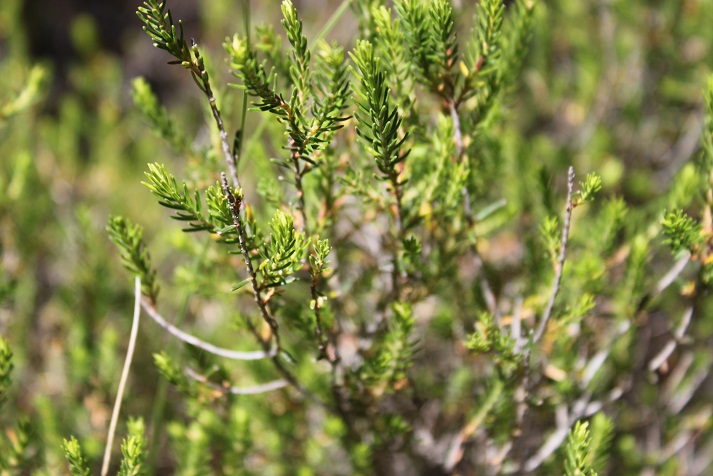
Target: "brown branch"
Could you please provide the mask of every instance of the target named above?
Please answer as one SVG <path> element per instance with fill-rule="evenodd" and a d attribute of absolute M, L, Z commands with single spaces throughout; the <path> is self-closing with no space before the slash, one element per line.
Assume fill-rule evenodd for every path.
<path fill-rule="evenodd" d="M 242 203 L 242 197 L 234 195 L 228 185 L 226 174 L 222 172 L 221 177 L 221 182 L 224 195 L 228 201 L 231 212 L 238 236 L 239 247 L 247 269 L 252 287 L 254 299 L 259 309 L 263 319 L 271 329 L 271 337 L 275 343 L 275 351 L 270 356 L 272 363 L 285 380 L 306 398 L 336 413 L 336 410 L 322 401 L 300 384 L 296 377 L 286 368 L 280 359 L 281 347 L 279 336 L 279 327 L 277 321 L 270 313 L 266 299 L 263 299 L 257 280 L 257 275 L 252 265 L 247 246 L 247 236 L 239 213 Z M 254 327 L 250 326 L 251 331 L 262 345 L 267 353 L 270 348 L 269 340 L 262 339 Z"/>
<path fill-rule="evenodd" d="M 242 196 L 235 196 L 228 186 L 226 174 L 222 172 L 221 179 L 223 192 L 229 204 L 234 223 L 238 236 L 239 247 L 245 264 L 247 269 L 253 292 L 254 299 L 259 309 L 263 319 L 269 326 L 276 345 L 277 353 L 280 349 L 279 332 L 278 323 L 270 313 L 266 302 L 261 295 L 260 287 L 257 281 L 257 274 L 254 270 L 247 246 L 247 238 L 245 229 L 240 215 L 240 211 L 242 204 Z"/>

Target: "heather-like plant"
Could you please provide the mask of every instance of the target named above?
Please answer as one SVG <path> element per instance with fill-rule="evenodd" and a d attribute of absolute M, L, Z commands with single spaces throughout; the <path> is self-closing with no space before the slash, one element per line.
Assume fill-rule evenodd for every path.
<path fill-rule="evenodd" d="M 143 45 L 147 61 L 120 60 L 99 46 L 110 32 L 81 14 L 67 25 L 76 56 L 51 66 L 30 58 L 22 0 L 0 1 L 0 155 L 0 217 L 0 473 L 94 474 L 104 453 L 101 474 L 707 474 L 713 462 L 710 397 L 710 264 L 713 89 L 706 60 L 713 36 L 700 26 L 713 20 L 710 2 L 631 2 L 350 0 L 318 12 L 307 2 L 264 5 L 217 0 L 201 4 L 199 22 L 178 4 L 149 0 L 139 6 L 139 18 L 156 50 Z M 133 295 L 118 267 L 122 264 L 135 280 Z"/>
<path fill-rule="evenodd" d="M 207 233 L 216 252 L 202 255 L 220 285 L 233 276 L 233 304 L 224 304 L 235 325 L 235 349 L 221 349 L 174 326 L 160 313 L 154 272 L 138 229 L 115 217 L 108 228 L 127 268 L 141 278 L 144 310 L 172 334 L 198 350 L 184 356 L 161 353 L 154 356 L 160 371 L 191 402 L 193 421 L 203 434 L 201 446 L 231 436 L 201 419 L 207 400 L 224 399 L 231 427 L 271 432 L 277 443 L 272 448 L 257 438 L 238 450 L 225 445 L 218 457 L 220 467 L 252 471 L 244 459 L 248 453 L 268 455 L 275 466 L 291 465 L 338 473 L 451 473 L 460 467 L 493 473 L 532 472 L 558 465 L 552 456 L 562 446 L 561 466 L 567 474 L 592 474 L 605 467 L 612 428 L 608 420 L 599 420 L 594 434 L 581 420 L 602 414 L 632 388 L 618 378 L 624 349 L 635 334 L 631 318 L 646 311 L 648 302 L 668 288 L 682 267 L 678 265 L 652 288 L 643 275 L 656 228 L 625 229 L 626 207 L 614 198 L 588 211 L 604 181 L 594 172 L 577 184 L 574 166 L 565 173 L 566 197 L 556 198 L 541 183 L 541 203 L 514 202 L 495 181 L 508 182 L 514 173 L 538 179 L 533 163 L 525 161 L 514 170 L 503 171 L 501 123 L 526 53 L 534 22 L 536 2 L 516 1 L 508 8 L 498 0 L 478 2 L 473 28 L 457 28 L 453 6 L 447 1 L 396 0 L 392 8 L 380 2 L 355 2 L 361 33 L 347 57 L 337 44 L 309 43 L 296 7 L 288 0 L 282 2 L 282 23 L 289 45 L 284 53 L 273 28 L 265 27 L 225 40 L 230 70 L 254 110 L 283 131 L 272 138 L 272 173 L 254 187 L 250 169 L 254 160 L 243 145 L 250 135 L 244 113 L 238 125 L 230 127 L 216 93 L 216 75 L 206 67 L 205 51 L 187 38 L 165 3 L 150 0 L 137 12 L 155 45 L 188 70 L 208 103 L 225 166 L 200 168 L 200 178 L 181 183 L 165 164 L 149 164 L 146 184 L 162 206 L 175 210 L 172 218 L 186 223 L 185 232 Z M 660 225 L 672 250 L 702 262 L 700 277 L 689 291 L 694 297 L 708 281 L 705 227 L 678 208 L 666 213 Z M 144 82 L 135 82 L 135 101 L 151 125 L 178 151 L 184 148 L 174 127 Z M 484 251 L 498 244 L 516 222 L 530 236 L 515 246 L 527 259 L 512 272 L 496 271 Z M 196 451 L 179 456 L 177 464 L 186 470 L 207 464 Z M 238 413 L 237 395 L 270 393 L 248 404 L 256 413 Z M 319 441 L 321 457 L 343 465 L 324 467 L 310 459 L 310 448 Z M 657 370 L 676 345 L 675 341 L 651 361 L 650 367 Z M 232 370 L 214 361 L 215 357 L 244 361 Z M 274 406 L 290 406 L 290 415 L 270 416 Z M 186 445 L 188 434 L 176 429 L 176 445 Z M 623 260 L 625 272 L 617 272 L 611 260 Z M 554 418 L 555 426 L 543 433 L 542 422 Z M 691 311 L 676 336 L 682 340 Z M 176 359 L 195 362 L 182 370 Z M 249 375 L 253 385 L 235 384 Z"/>

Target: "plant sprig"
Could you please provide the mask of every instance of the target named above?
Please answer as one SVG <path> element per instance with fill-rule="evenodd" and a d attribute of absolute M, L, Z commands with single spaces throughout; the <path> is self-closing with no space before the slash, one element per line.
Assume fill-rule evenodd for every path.
<path fill-rule="evenodd" d="M 136 225 L 124 217 L 117 216 L 111 217 L 107 229 L 110 238 L 115 244 L 119 251 L 122 263 L 126 269 L 140 278 L 142 294 L 150 299 L 152 303 L 155 303 L 158 297 L 159 289 L 156 279 L 156 272 L 151 266 L 151 260 L 150 255 L 143 241 L 143 227 Z"/>

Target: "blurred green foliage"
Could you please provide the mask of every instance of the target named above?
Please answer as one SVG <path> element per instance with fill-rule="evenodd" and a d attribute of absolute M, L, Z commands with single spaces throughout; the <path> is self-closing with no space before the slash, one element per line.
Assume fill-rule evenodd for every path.
<path fill-rule="evenodd" d="M 71 58 L 31 58 L 21 0 L 2 0 L 0 10 L 0 473 L 7 474 L 96 474 L 129 333 L 133 296 L 120 254 L 144 247 L 152 254 L 122 254 L 144 279 L 144 291 L 171 324 L 223 349 L 271 352 L 275 328 L 260 318 L 229 207 L 218 182 L 226 160 L 211 104 L 222 112 L 241 182 L 246 246 L 259 278 L 257 286 L 280 328 L 280 352 L 262 360 L 235 363 L 179 341 L 149 319 L 144 320 L 127 393 L 112 472 L 158 474 L 630 474 L 705 475 L 713 465 L 711 387 L 711 252 L 713 192 L 713 81 L 711 75 L 713 3 L 706 1 L 589 0 L 517 1 L 445 2 L 354 0 L 337 4 L 302 2 L 295 7 L 219 0 L 201 2 L 194 32 L 201 63 L 189 43 L 184 54 L 201 89 L 150 45 L 137 20 L 121 57 L 100 47 L 101 23 L 80 14 L 67 27 L 76 55 Z M 577 171 L 565 265 L 560 267 L 569 165 Z M 290 385 L 256 395 L 231 394 L 231 388 L 249 389 L 277 378 Z M 129 217 L 145 231 L 114 221 L 118 251 L 105 230 L 109 215 Z M 153 199 L 172 209 L 195 233 L 185 233 Z M 551 297 L 554 303 L 540 339 L 533 338 Z M 553 294 L 553 282 L 559 272 L 563 284 Z M 243 112 L 256 101 L 263 112 Z M 214 102 L 205 99 L 207 76 Z"/>

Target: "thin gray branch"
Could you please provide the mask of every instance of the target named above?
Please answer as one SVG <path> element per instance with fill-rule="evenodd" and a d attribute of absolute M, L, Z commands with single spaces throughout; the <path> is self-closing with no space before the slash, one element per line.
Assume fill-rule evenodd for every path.
<path fill-rule="evenodd" d="M 654 296 L 661 294 L 664 290 L 668 288 L 683 271 L 690 260 L 690 254 L 688 253 L 679 259 L 673 266 L 658 282 L 654 290 Z"/>
<path fill-rule="evenodd" d="M 264 393 L 286 387 L 290 383 L 283 379 L 276 380 L 263 384 L 243 387 L 223 386 L 210 381 L 204 376 L 187 367 L 184 370 L 189 377 L 201 383 L 224 393 L 228 393 L 236 395 L 252 395 Z"/>
<path fill-rule="evenodd" d="M 572 201 L 575 173 L 571 165 L 568 172 L 568 188 L 565 218 L 562 234 L 560 250 L 553 289 L 549 300 L 538 327 L 533 337 L 533 343 L 538 342 L 544 333 L 548 322 L 551 316 L 555 301 L 560 289 L 565 261 L 573 206 Z"/>
<path fill-rule="evenodd" d="M 154 321 L 165 329 L 172 335 L 189 344 L 202 349 L 212 354 L 225 358 L 233 360 L 258 360 L 272 357 L 275 352 L 274 348 L 271 352 L 260 351 L 240 352 L 218 347 L 204 341 L 175 327 L 164 319 L 157 311 L 154 306 L 144 299 L 141 299 L 141 306 Z"/>
<path fill-rule="evenodd" d="M 689 306 L 686 311 L 679 325 L 676 329 L 672 338 L 668 341 L 657 355 L 650 360 L 648 367 L 649 371 L 656 371 L 664 364 L 674 351 L 683 338 L 687 329 L 690 324 L 694 310 L 693 306 Z"/>
<path fill-rule="evenodd" d="M 135 299 L 131 331 L 125 360 L 120 379 L 109 427 L 107 441 L 105 449 L 101 471 L 101 476 L 106 476 L 108 473 L 114 438 L 120 412 L 124 392 L 132 361 L 136 343 L 140 321 L 141 299 L 141 280 L 137 275 L 135 278 Z"/>

